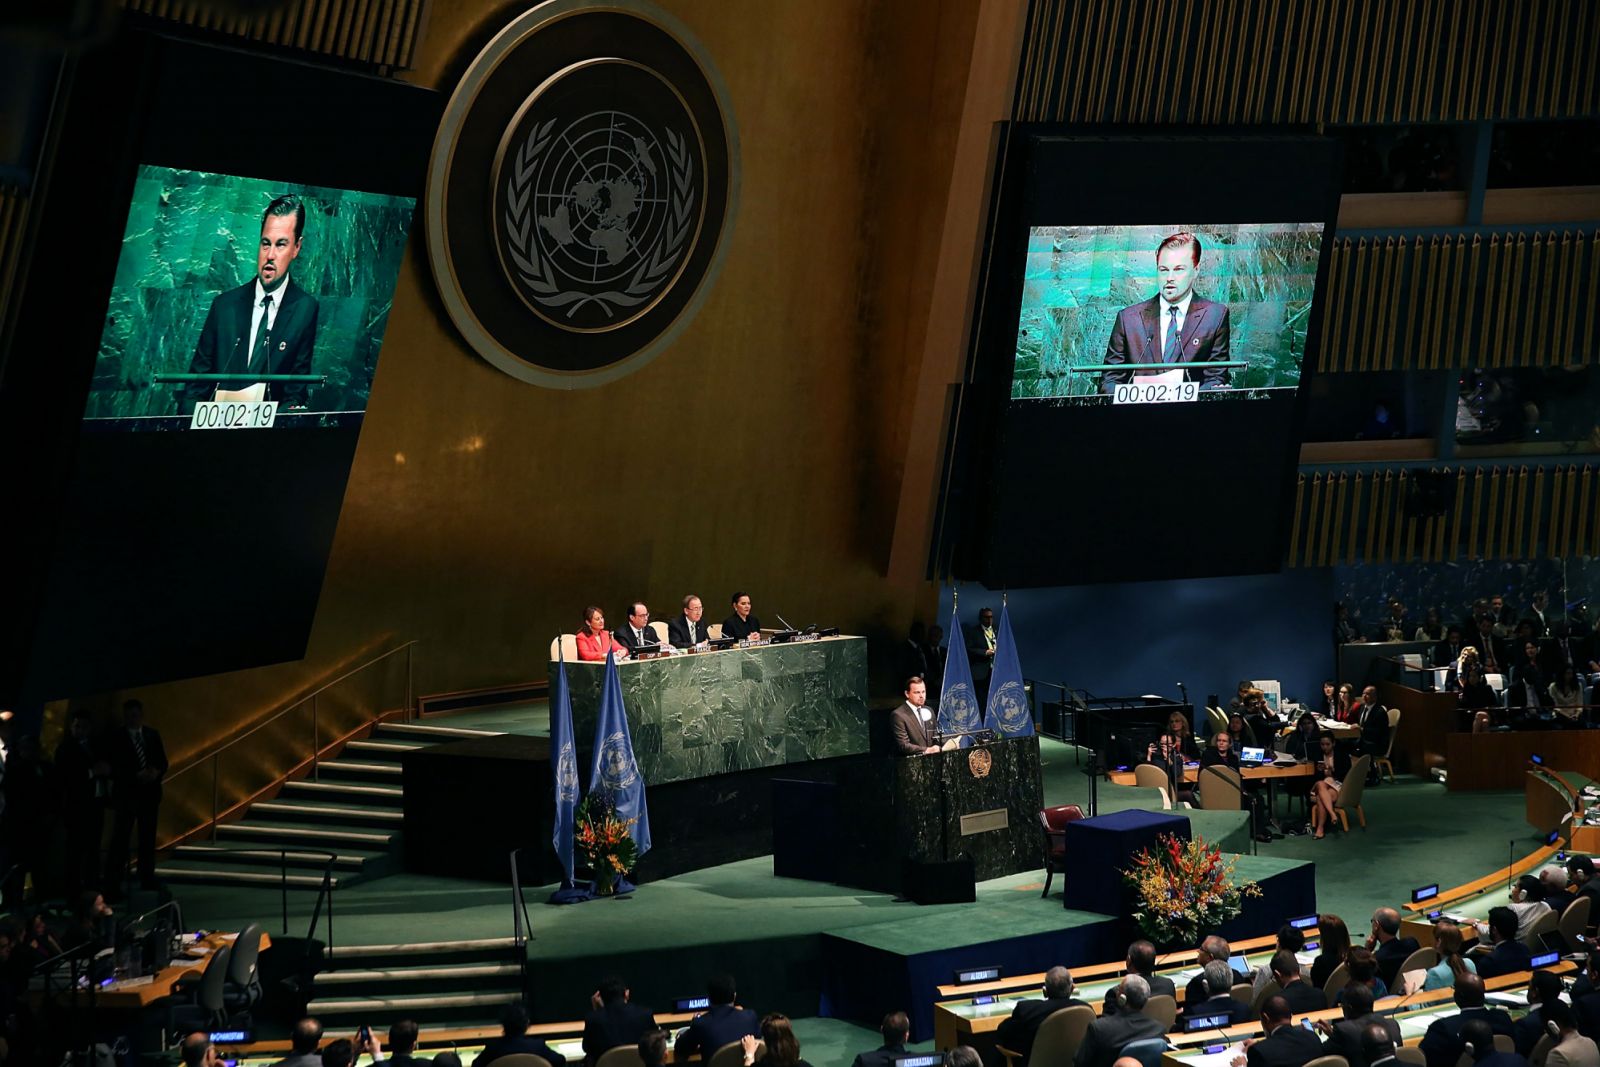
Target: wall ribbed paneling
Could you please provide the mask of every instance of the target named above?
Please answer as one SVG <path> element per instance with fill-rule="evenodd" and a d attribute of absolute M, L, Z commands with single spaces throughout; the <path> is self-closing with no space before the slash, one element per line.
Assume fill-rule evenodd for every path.
<path fill-rule="evenodd" d="M 1184 4 L 1151 0 L 1033 0 L 1014 114 L 1019 121 L 1193 123 L 1382 123 L 1589 116 L 1597 113 L 1600 91 L 1600 5 L 1590 0 L 1196 0 Z"/>
<path fill-rule="evenodd" d="M 1600 354 L 1596 304 L 1600 302 L 1600 231 L 1565 228 L 1510 232 L 1344 238 L 1335 241 L 1330 266 L 1323 369 L 1341 371 L 1400 370 L 1462 367 L 1551 366 L 1594 361 Z"/>
<path fill-rule="evenodd" d="M 1297 482 L 1288 559 L 1293 566 L 1325 566 L 1363 562 L 1440 562 L 1461 559 L 1526 559 L 1537 555 L 1586 556 L 1600 552 L 1600 468 L 1587 464 L 1548 468 L 1396 469 L 1302 473 Z M 1417 511 L 1407 506 L 1420 478 L 1427 478 L 1426 495 L 1444 507 Z"/>
<path fill-rule="evenodd" d="M 23 190 L 0 186 L 0 336 L 5 336 L 14 292 L 14 282 L 21 256 L 30 199 Z"/>
<path fill-rule="evenodd" d="M 348 60 L 390 70 L 405 70 L 411 67 L 429 0 L 288 0 L 273 11 L 252 16 L 227 12 L 216 6 L 184 0 L 122 0 L 129 11 L 206 30 Z"/>

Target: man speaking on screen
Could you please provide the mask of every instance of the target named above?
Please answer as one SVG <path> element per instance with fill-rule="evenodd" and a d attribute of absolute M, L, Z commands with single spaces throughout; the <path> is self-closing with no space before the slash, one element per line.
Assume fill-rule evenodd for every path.
<path fill-rule="evenodd" d="M 1202 255 L 1201 243 L 1193 233 L 1177 232 L 1163 239 L 1155 252 L 1159 293 L 1146 301 L 1123 308 L 1117 313 L 1103 362 L 1108 365 L 1148 365 L 1152 369 L 1107 371 L 1102 374 L 1102 390 L 1109 395 L 1117 386 L 1131 381 L 1141 385 L 1178 385 L 1185 381 L 1197 382 L 1203 391 L 1228 387 L 1227 367 L 1160 370 L 1166 364 L 1228 361 L 1231 340 L 1227 305 L 1197 296 L 1193 289 Z"/>
<path fill-rule="evenodd" d="M 311 368 L 318 322 L 318 302 L 290 279 L 291 266 L 301 252 L 306 212 L 300 197 L 288 193 L 271 200 L 262 216 L 255 277 L 244 285 L 218 294 L 211 305 L 191 359 L 191 374 L 308 374 Z M 187 401 L 277 401 L 286 409 L 304 409 L 308 387 L 303 383 L 233 381 L 189 383 L 184 396 Z"/>

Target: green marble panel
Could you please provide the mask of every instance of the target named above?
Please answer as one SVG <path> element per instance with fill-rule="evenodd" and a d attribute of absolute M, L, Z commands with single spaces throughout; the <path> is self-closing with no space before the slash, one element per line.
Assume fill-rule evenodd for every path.
<path fill-rule="evenodd" d="M 624 702 L 637 756 L 647 782 L 655 784 L 865 752 L 868 746 L 866 711 L 866 641 L 858 637 L 839 637 L 807 642 L 711 652 L 618 664 Z M 575 732 L 582 748 L 593 736 L 604 669 L 603 663 L 568 663 Z"/>

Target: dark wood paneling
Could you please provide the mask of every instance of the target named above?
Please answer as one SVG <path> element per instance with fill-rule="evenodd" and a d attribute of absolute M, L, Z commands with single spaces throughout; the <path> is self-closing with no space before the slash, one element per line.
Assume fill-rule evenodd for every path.
<path fill-rule="evenodd" d="M 1479 733 L 1455 732 L 1446 737 L 1446 751 L 1449 773 L 1447 782 L 1449 790 L 1523 789 L 1530 755 L 1539 753 L 1560 770 L 1571 770 L 1592 778 L 1600 776 L 1600 731 L 1568 730 L 1564 731 L 1524 731 Z"/>

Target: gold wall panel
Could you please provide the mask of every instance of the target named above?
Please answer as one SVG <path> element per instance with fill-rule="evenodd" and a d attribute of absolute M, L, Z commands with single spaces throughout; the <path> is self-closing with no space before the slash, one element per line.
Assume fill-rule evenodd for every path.
<path fill-rule="evenodd" d="M 942 449 L 942 412 L 913 404 L 932 308 L 933 267 L 948 240 L 966 244 L 973 263 L 982 230 L 945 234 L 953 149 L 961 133 L 979 3 L 834 1 L 731 5 L 721 0 L 670 0 L 662 4 L 701 41 L 727 84 L 742 144 L 743 188 L 724 266 L 700 312 L 669 350 L 633 375 L 593 390 L 559 392 L 518 383 L 472 354 L 447 323 L 419 244 L 408 251 L 304 662 L 144 689 L 152 721 L 166 732 L 176 767 L 368 652 L 416 637 L 418 694 L 524 682 L 545 676 L 550 637 L 574 629 L 585 604 L 599 603 L 615 623 L 635 596 L 665 619 L 689 591 L 705 597 L 708 617 L 720 621 L 734 589 L 750 591 L 762 619 L 839 625 L 852 632 L 896 636 L 933 595 L 920 570 L 886 577 L 908 448 Z M 496 0 L 433 0 L 410 80 L 442 89 L 507 14 Z M 210 807 L 210 774 L 196 769 L 173 798 L 169 835 Z M 280 766 L 297 751 L 285 741 L 264 762 Z"/>
<path fill-rule="evenodd" d="M 1200 0 L 1184 4 L 1148 0 L 1033 0 L 1017 86 L 1015 117 L 1030 121 L 1130 123 L 1402 123 L 1592 116 L 1600 85 L 1593 57 L 1600 49 L 1600 6 L 1588 0 Z"/>
<path fill-rule="evenodd" d="M 1325 566 L 1342 563 L 1442 562 L 1461 559 L 1524 559 L 1539 556 L 1579 556 L 1593 554 L 1600 536 L 1600 468 L 1588 464 L 1548 468 L 1427 468 L 1428 474 L 1445 478 L 1454 490 L 1441 515 L 1412 515 L 1405 504 L 1419 468 L 1302 473 L 1297 480 L 1288 557 L 1291 566 Z"/>

